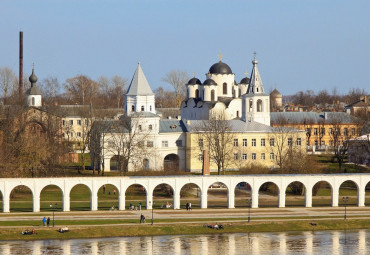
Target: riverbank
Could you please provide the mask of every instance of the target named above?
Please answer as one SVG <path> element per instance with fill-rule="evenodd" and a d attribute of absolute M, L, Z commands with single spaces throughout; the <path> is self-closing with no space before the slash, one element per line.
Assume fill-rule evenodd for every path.
<path fill-rule="evenodd" d="M 370 229 L 370 219 L 318 219 L 313 222 L 317 225 L 312 226 L 313 220 L 302 219 L 288 220 L 274 220 L 270 220 L 246 222 L 231 221 L 225 220 L 220 222 L 225 228 L 221 230 L 216 230 L 204 226 L 206 222 L 194 222 L 190 223 L 181 221 L 170 223 L 163 223 L 159 222 L 152 225 L 150 223 L 140 224 L 134 224 L 130 223 L 124 224 L 96 225 L 80 225 L 68 226 L 70 231 L 65 233 L 59 233 L 57 230 L 62 226 L 51 227 L 4 227 L 0 228 L 0 240 L 31 240 L 54 239 L 98 238 L 113 237 L 144 236 L 169 235 L 192 235 L 203 234 L 236 233 L 263 232 L 309 231 L 341 230 L 356 229 Z M 31 229 L 34 228 L 37 233 L 32 235 L 23 235 L 20 233 L 26 229 Z M 208 223 L 216 223 L 210 220 Z"/>

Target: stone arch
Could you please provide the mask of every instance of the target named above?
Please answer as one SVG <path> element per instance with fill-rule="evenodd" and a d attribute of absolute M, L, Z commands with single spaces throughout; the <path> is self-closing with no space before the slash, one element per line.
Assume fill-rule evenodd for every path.
<path fill-rule="evenodd" d="M 257 105 L 256 104 L 257 108 L 257 112 L 263 112 L 264 111 L 263 107 L 263 103 L 261 99 L 258 99 L 256 103 Z"/>
<path fill-rule="evenodd" d="M 145 186 L 141 184 L 136 183 L 128 186 L 124 193 L 126 200 L 125 198 L 126 204 L 128 206 L 124 207 L 129 209 L 129 210 L 136 209 L 135 207 L 139 207 L 139 203 L 141 203 L 141 209 L 146 209 L 147 193 L 147 189 Z M 130 205 L 134 207 L 135 208 L 130 208 Z"/>
<path fill-rule="evenodd" d="M 50 210 L 58 211 L 62 211 L 63 209 L 63 189 L 57 185 L 55 184 L 50 184 L 43 187 L 40 192 L 40 211 L 52 211 Z"/>
<path fill-rule="evenodd" d="M 81 183 L 77 183 L 71 188 L 69 192 L 70 200 L 70 210 L 73 211 L 80 211 L 91 210 L 92 208 L 92 202 L 91 195 L 92 197 L 92 192 L 89 186 L 85 184 Z"/>
<path fill-rule="evenodd" d="M 244 181 L 240 182 L 235 186 L 234 194 L 235 192 L 235 208 L 238 207 L 250 207 L 251 205 L 251 201 L 252 195 L 251 197 L 252 191 L 252 189 L 250 184 Z"/>
<path fill-rule="evenodd" d="M 285 206 L 290 207 L 304 207 L 305 205 L 305 200 L 306 188 L 304 184 L 302 182 L 298 181 L 294 181 L 290 183 L 286 186 L 285 193 Z"/>
<path fill-rule="evenodd" d="M 228 208 L 228 195 L 229 189 L 225 183 L 221 182 L 214 182 L 208 187 L 207 192 L 207 197 L 208 201 L 207 202 L 208 208 Z"/>
<path fill-rule="evenodd" d="M 318 181 L 313 185 L 312 190 L 312 207 L 325 206 L 331 206 L 332 204 L 333 194 L 333 190 L 332 186 L 329 182 L 325 181 Z"/>
<path fill-rule="evenodd" d="M 98 201 L 97 208 L 99 210 L 115 210 L 119 208 L 118 200 L 119 196 L 119 188 L 113 184 L 105 183 L 100 186 L 97 192 L 97 197 Z"/>
<path fill-rule="evenodd" d="M 340 206 L 344 206 L 345 204 L 351 206 L 357 206 L 358 202 L 359 193 L 359 189 L 358 185 L 355 181 L 351 180 L 345 180 L 339 185 L 338 190 L 338 196 L 339 194 L 338 201 L 339 199 L 338 204 Z M 348 201 L 344 201 L 343 197 L 348 197 Z"/>
<path fill-rule="evenodd" d="M 370 180 L 366 185 L 364 190 L 363 191 L 365 194 L 365 206 L 370 206 Z"/>
<path fill-rule="evenodd" d="M 15 186 L 11 189 L 9 201 L 10 201 L 10 211 L 27 212 L 32 212 L 34 207 L 33 200 L 34 192 L 29 186 L 22 184 Z"/>
<path fill-rule="evenodd" d="M 165 183 L 161 183 L 157 185 L 156 185 L 152 192 L 153 198 L 153 208 L 168 209 L 173 209 L 174 207 L 174 193 L 175 191 L 171 184 Z"/>
<path fill-rule="evenodd" d="M 278 207 L 279 205 L 279 201 L 278 196 L 279 198 L 279 193 L 281 192 L 279 187 L 276 183 L 269 181 L 270 182 L 266 182 L 261 185 L 260 186 L 258 190 L 259 195 L 258 198 L 259 199 L 258 203 L 259 207 Z"/>
<path fill-rule="evenodd" d="M 115 155 L 111 157 L 110 162 L 110 170 L 113 171 L 111 170 L 115 171 L 119 171 L 120 168 L 123 163 L 123 156 L 122 156 Z"/>
<path fill-rule="evenodd" d="M 178 171 L 179 169 L 179 156 L 176 154 L 172 153 L 167 155 L 166 155 L 164 159 L 163 165 L 164 171 Z"/>
<path fill-rule="evenodd" d="M 186 209 L 186 205 L 187 203 L 191 203 L 191 207 L 192 209 L 196 208 L 200 208 L 201 200 L 201 188 L 196 184 L 191 182 L 183 185 L 180 189 L 180 208 Z"/>

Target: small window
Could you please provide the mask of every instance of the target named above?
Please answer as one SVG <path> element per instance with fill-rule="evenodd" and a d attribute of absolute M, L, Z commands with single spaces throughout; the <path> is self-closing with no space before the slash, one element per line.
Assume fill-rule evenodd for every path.
<path fill-rule="evenodd" d="M 351 130 L 351 134 L 354 135 L 355 135 L 355 128 L 352 128 Z"/>
<path fill-rule="evenodd" d="M 238 160 L 238 153 L 234 153 L 234 160 Z"/>
<path fill-rule="evenodd" d="M 134 113 L 135 109 L 135 107 L 136 106 L 132 105 L 131 109 Z"/>
<path fill-rule="evenodd" d="M 198 142 L 199 147 L 202 148 L 203 146 L 203 139 L 199 139 Z"/>
<path fill-rule="evenodd" d="M 288 138 L 288 146 L 292 146 L 292 138 Z"/>
<path fill-rule="evenodd" d="M 301 138 L 297 138 L 297 143 L 296 141 L 297 145 L 297 146 L 301 146 Z"/>
<path fill-rule="evenodd" d="M 182 147 L 182 140 L 177 140 L 176 143 L 177 148 L 178 147 Z"/>
<path fill-rule="evenodd" d="M 224 95 L 227 94 L 227 83 L 223 83 L 223 93 Z"/>
<path fill-rule="evenodd" d="M 162 147 L 168 147 L 168 141 L 162 141 Z"/>
<path fill-rule="evenodd" d="M 73 123 L 73 120 L 69 120 L 69 123 L 72 127 Z"/>
<path fill-rule="evenodd" d="M 247 160 L 247 154 L 245 152 L 243 155 L 242 153 L 242 158 L 243 160 Z"/>
<path fill-rule="evenodd" d="M 66 121 L 64 120 L 62 120 L 62 125 L 65 126 L 66 125 Z"/>
<path fill-rule="evenodd" d="M 153 141 L 147 141 L 147 147 L 153 147 Z"/>
<path fill-rule="evenodd" d="M 332 130 L 333 132 L 332 128 L 329 128 L 329 134 L 332 134 L 333 133 Z"/>
<path fill-rule="evenodd" d="M 318 129 L 316 128 L 314 128 L 314 135 L 318 135 Z"/>
<path fill-rule="evenodd" d="M 144 106 L 141 106 L 141 111 L 144 111 L 145 107 L 144 109 Z"/>
<path fill-rule="evenodd" d="M 252 147 L 256 147 L 256 139 L 252 139 Z"/>
<path fill-rule="evenodd" d="M 343 130 L 344 133 L 344 136 L 348 136 L 348 128 L 344 128 L 344 132 Z"/>
<path fill-rule="evenodd" d="M 199 161 L 203 161 L 203 154 L 199 154 L 198 157 Z"/>
<path fill-rule="evenodd" d="M 142 125 L 139 125 L 138 127 L 139 131 L 142 131 Z"/>
<path fill-rule="evenodd" d="M 152 130 L 152 125 L 149 125 L 149 130 Z"/>
<path fill-rule="evenodd" d="M 32 106 L 36 105 L 35 104 L 35 99 L 36 98 L 32 97 Z"/>
<path fill-rule="evenodd" d="M 247 139 L 243 139 L 243 147 L 247 147 Z"/>
<path fill-rule="evenodd" d="M 77 132 L 77 137 L 81 137 L 81 132 Z"/>
<path fill-rule="evenodd" d="M 252 153 L 252 160 L 256 160 L 256 153 Z"/>
<path fill-rule="evenodd" d="M 234 139 L 234 143 L 233 141 L 234 147 L 238 147 L 238 139 Z"/>
<path fill-rule="evenodd" d="M 80 125 L 82 124 L 81 120 L 77 120 L 77 124 Z"/>
<path fill-rule="evenodd" d="M 144 147 L 144 141 L 139 141 L 138 144 L 139 149 L 140 148 Z"/>
<path fill-rule="evenodd" d="M 263 137 L 261 140 L 261 146 L 265 146 L 265 139 Z"/>
<path fill-rule="evenodd" d="M 270 153 L 270 160 L 274 160 L 274 153 Z"/>
<path fill-rule="evenodd" d="M 261 153 L 261 160 L 265 160 L 265 153 Z"/>
<path fill-rule="evenodd" d="M 274 145 L 274 138 L 270 138 L 270 146 L 273 147 Z"/>
<path fill-rule="evenodd" d="M 324 135 L 325 135 L 325 128 L 321 128 L 321 134 Z"/>

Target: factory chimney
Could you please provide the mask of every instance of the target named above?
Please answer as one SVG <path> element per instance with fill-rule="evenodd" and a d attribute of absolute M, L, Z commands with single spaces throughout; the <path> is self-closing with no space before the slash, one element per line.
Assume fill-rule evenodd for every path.
<path fill-rule="evenodd" d="M 19 36 L 19 96 L 21 99 L 23 92 L 23 33 L 24 32 L 20 31 Z"/>

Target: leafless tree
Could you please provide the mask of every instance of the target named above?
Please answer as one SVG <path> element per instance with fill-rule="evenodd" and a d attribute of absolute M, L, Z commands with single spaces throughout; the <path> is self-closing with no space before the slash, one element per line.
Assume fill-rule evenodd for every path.
<path fill-rule="evenodd" d="M 2 95 L 4 104 L 8 103 L 7 102 L 8 97 L 11 96 L 17 87 L 16 80 L 17 82 L 16 76 L 12 70 L 8 67 L 4 67 L 0 68 L 0 88 L 2 92 Z"/>
<path fill-rule="evenodd" d="M 99 84 L 88 77 L 83 75 L 80 75 L 75 77 L 67 79 L 64 85 L 65 88 L 68 96 L 77 103 L 82 105 L 87 104 L 91 104 L 93 103 L 93 99 L 97 96 L 99 88 Z"/>
<path fill-rule="evenodd" d="M 181 103 L 184 99 L 186 95 L 186 88 L 185 84 L 189 79 L 189 77 L 185 71 L 175 70 L 173 70 L 166 74 L 166 76 L 161 80 L 168 83 L 174 88 L 175 92 L 176 103 L 176 107 L 180 107 Z"/>
<path fill-rule="evenodd" d="M 55 98 L 59 92 L 60 88 L 60 85 L 58 81 L 57 77 L 50 76 L 42 80 L 41 84 L 40 82 L 40 87 L 43 97 L 43 99 L 44 103 L 48 104 L 52 104 L 55 103 Z"/>
<path fill-rule="evenodd" d="M 104 76 L 99 77 L 98 81 L 99 85 L 100 93 L 101 96 L 106 98 L 107 102 L 106 101 L 105 105 L 110 106 L 110 105 L 118 108 L 123 107 L 124 101 L 124 97 L 125 87 L 127 83 L 127 79 L 121 77 L 121 76 L 116 75 L 111 78 L 111 79 Z"/>

